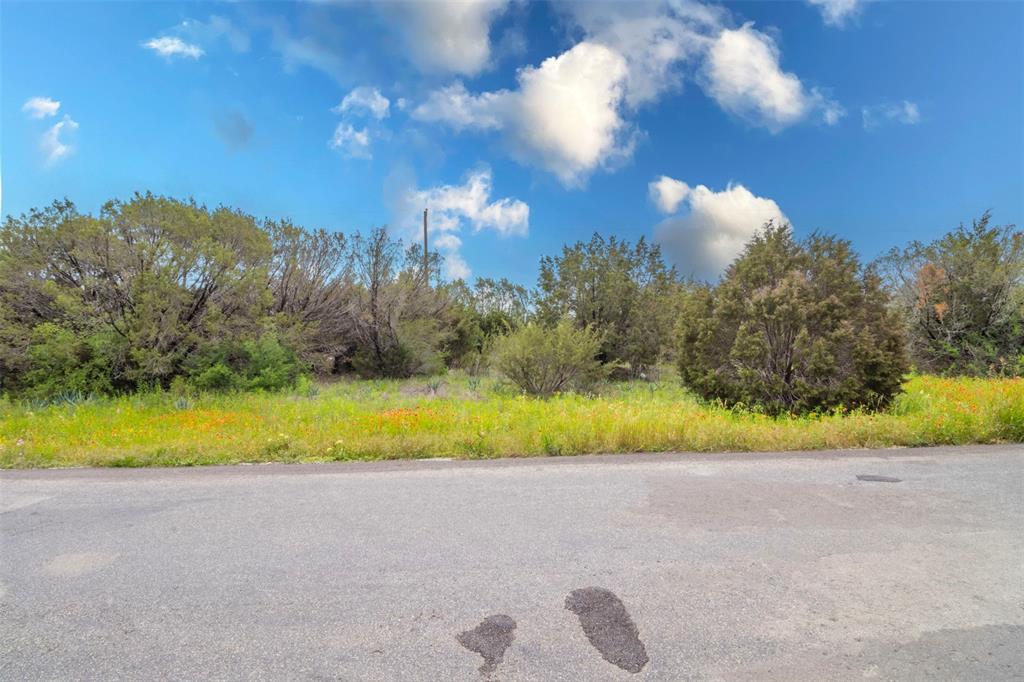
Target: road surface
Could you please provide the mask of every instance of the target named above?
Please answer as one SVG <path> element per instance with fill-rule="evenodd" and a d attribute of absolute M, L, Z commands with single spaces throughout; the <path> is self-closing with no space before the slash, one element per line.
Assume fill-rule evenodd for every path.
<path fill-rule="evenodd" d="M 32 679 L 661 680 L 1022 679 L 1024 670 L 1024 446 L 995 446 L 768 455 L 636 455 L 467 462 L 432 461 L 175 469 L 0 471 L 0 680 Z"/>

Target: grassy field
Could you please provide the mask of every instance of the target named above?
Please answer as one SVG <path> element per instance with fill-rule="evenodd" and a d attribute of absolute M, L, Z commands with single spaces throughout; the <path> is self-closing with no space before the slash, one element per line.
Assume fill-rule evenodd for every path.
<path fill-rule="evenodd" d="M 839 413 L 799 418 L 779 418 L 703 405 L 674 382 L 610 384 L 596 397 L 565 395 L 545 401 L 522 397 L 499 383 L 452 375 L 439 381 L 356 381 L 313 387 L 289 394 L 207 395 L 185 398 L 160 393 L 46 406 L 0 401 L 0 467 L 139 466 L 441 457 L 470 458 L 643 451 L 754 451 L 1008 442 L 1024 442 L 1024 380 L 913 378 L 889 411 L 882 413 Z"/>

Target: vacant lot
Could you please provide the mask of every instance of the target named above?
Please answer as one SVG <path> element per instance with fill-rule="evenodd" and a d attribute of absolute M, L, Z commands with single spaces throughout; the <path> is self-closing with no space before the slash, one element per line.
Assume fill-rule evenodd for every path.
<path fill-rule="evenodd" d="M 839 413 L 797 418 L 772 418 L 753 412 L 724 409 L 700 403 L 674 382 L 610 384 L 596 396 L 562 395 L 549 400 L 528 399 L 491 380 L 451 375 L 442 380 L 362 381 L 307 388 L 299 393 L 180 396 L 152 394 L 44 406 L 0 401 L 0 467 L 187 465 L 277 461 L 313 461 L 439 457 L 473 458 L 641 451 L 757 451 L 1012 442 L 1024 442 L 1024 380 L 912 378 L 890 410 L 880 413 Z"/>

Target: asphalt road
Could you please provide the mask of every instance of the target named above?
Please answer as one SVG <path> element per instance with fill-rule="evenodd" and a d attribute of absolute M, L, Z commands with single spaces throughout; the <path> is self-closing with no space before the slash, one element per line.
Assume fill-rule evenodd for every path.
<path fill-rule="evenodd" d="M 167 470 L 6 471 L 0 474 L 0 680 L 58 679 L 667 680 L 1021 679 L 1024 675 L 1024 446 L 1002 446 L 775 455 L 643 455 L 473 462 L 417 462 L 247 466 Z"/>

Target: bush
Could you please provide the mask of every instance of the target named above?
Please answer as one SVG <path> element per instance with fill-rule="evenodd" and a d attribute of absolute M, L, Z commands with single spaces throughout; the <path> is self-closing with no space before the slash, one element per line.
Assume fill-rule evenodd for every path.
<path fill-rule="evenodd" d="M 37 325 L 31 332 L 31 342 L 26 353 L 28 370 L 21 378 L 21 386 L 26 397 L 37 399 L 47 399 L 64 394 L 96 395 L 113 393 L 115 389 L 111 379 L 114 374 L 112 346 L 102 333 L 82 335 L 54 323 L 47 322 Z"/>
<path fill-rule="evenodd" d="M 522 390 L 531 395 L 548 396 L 567 390 L 585 390 L 601 377 L 603 370 L 601 363 L 596 359 L 601 343 L 601 335 L 589 328 L 576 329 L 569 320 L 563 319 L 554 328 L 546 328 L 533 323 L 497 340 L 495 358 L 498 369 Z"/>
<path fill-rule="evenodd" d="M 196 388 L 206 391 L 228 391 L 238 387 L 242 382 L 240 377 L 230 368 L 222 362 L 218 362 L 205 369 L 192 378 L 192 383 Z"/>
<path fill-rule="evenodd" d="M 303 369 L 295 353 L 281 343 L 275 334 L 266 332 L 258 339 L 246 342 L 244 346 L 246 361 L 243 369 L 246 388 L 273 391 L 294 387 Z"/>
<path fill-rule="evenodd" d="M 903 330 L 898 318 L 887 309 L 887 297 L 872 269 L 863 269 L 847 241 L 818 234 L 801 243 L 794 241 L 789 227 L 768 224 L 730 267 L 717 289 L 700 289 L 688 299 L 679 323 L 679 370 L 684 384 L 705 398 L 718 399 L 731 405 L 759 406 L 770 414 L 824 411 L 841 406 L 877 408 L 886 405 L 899 390 L 906 368 Z"/>
<path fill-rule="evenodd" d="M 274 332 L 267 331 L 258 338 L 236 343 L 219 344 L 198 355 L 188 368 L 189 383 L 197 389 L 208 391 L 256 390 L 275 391 L 293 387 L 303 372 L 303 366 L 293 350 L 282 343 Z"/>

